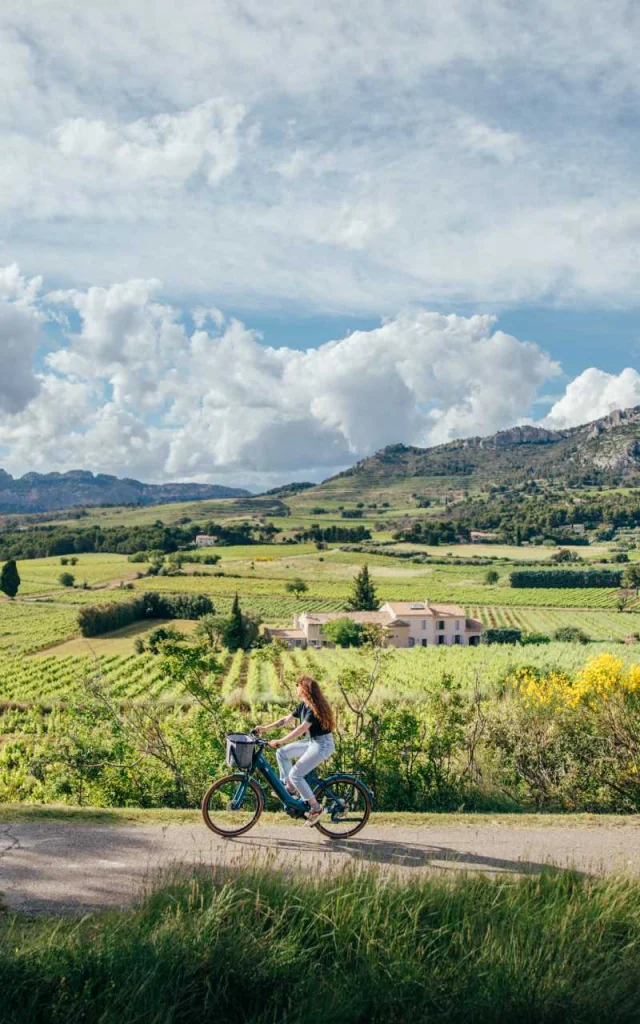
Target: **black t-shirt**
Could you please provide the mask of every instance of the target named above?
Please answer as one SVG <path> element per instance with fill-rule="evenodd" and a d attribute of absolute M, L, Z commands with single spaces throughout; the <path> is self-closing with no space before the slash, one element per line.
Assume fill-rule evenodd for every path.
<path fill-rule="evenodd" d="M 331 730 L 323 728 L 320 721 L 311 708 L 303 700 L 295 709 L 292 714 L 296 718 L 303 722 L 310 722 L 309 735 L 313 738 L 330 734 Z"/>

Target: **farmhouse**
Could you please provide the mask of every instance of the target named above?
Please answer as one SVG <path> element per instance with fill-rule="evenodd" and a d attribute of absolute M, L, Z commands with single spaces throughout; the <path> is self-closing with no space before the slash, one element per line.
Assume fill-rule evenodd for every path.
<path fill-rule="evenodd" d="M 295 615 L 292 627 L 281 629 L 267 627 L 264 632 L 268 639 L 281 639 L 291 648 L 317 648 L 334 646 L 323 635 L 323 625 L 333 620 L 347 618 L 362 625 L 377 625 L 383 628 L 389 645 L 401 648 L 441 645 L 477 646 L 484 627 L 478 620 L 467 618 L 463 608 L 457 605 L 437 604 L 427 600 L 420 602 L 388 601 L 378 611 L 364 612 L 303 612 Z"/>
<path fill-rule="evenodd" d="M 195 540 L 196 547 L 210 547 L 215 546 L 217 542 L 217 538 L 211 535 L 203 534 L 197 534 Z"/>

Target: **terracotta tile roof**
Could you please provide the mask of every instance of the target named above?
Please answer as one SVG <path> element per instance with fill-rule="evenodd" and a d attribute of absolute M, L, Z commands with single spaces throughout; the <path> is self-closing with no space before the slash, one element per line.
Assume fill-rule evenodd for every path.
<path fill-rule="evenodd" d="M 341 611 L 324 613 L 320 612 L 304 613 L 300 613 L 299 620 L 305 619 L 306 621 L 321 624 L 343 618 L 347 618 L 360 624 L 376 624 L 387 625 L 392 621 L 392 617 L 388 612 L 378 611 L 363 611 L 359 612 Z"/>
<path fill-rule="evenodd" d="M 459 606 L 451 604 L 446 604 L 419 602 L 389 601 L 385 603 L 393 610 L 395 615 L 401 615 L 404 617 L 416 617 L 420 618 L 435 617 L 440 615 L 464 618 L 465 614 L 464 610 Z"/>

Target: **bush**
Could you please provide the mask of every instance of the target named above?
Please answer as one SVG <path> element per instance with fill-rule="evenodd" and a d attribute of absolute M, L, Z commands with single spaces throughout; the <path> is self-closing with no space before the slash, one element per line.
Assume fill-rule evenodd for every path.
<path fill-rule="evenodd" d="M 515 628 L 497 627 L 487 628 L 482 635 L 482 642 L 489 645 L 494 644 L 512 644 L 519 643 L 522 638 L 522 630 Z"/>
<path fill-rule="evenodd" d="M 61 586 L 66 587 L 73 587 L 75 583 L 75 579 L 74 575 L 68 572 L 64 572 L 59 575 L 58 580 Z"/>
<path fill-rule="evenodd" d="M 6 594 L 11 600 L 15 597 L 18 591 L 21 582 L 15 559 L 9 559 L 3 566 L 0 575 L 0 590 Z"/>
<path fill-rule="evenodd" d="M 148 592 L 129 601 L 117 602 L 82 607 L 78 614 L 78 624 L 82 635 L 87 637 L 96 636 L 123 628 L 137 621 L 156 618 L 169 619 L 173 618 L 196 619 L 213 611 L 213 605 L 210 599 L 203 595 L 179 594 L 162 594 L 155 592 Z"/>
<path fill-rule="evenodd" d="M 567 563 L 575 563 L 580 561 L 580 557 L 577 553 L 566 548 L 562 548 L 551 556 L 551 561 L 558 564 Z"/>
<path fill-rule="evenodd" d="M 565 626 L 557 628 L 553 635 L 554 641 L 573 642 L 583 644 L 589 644 L 591 638 L 582 630 L 578 627 L 574 626 Z"/>
<path fill-rule="evenodd" d="M 551 637 L 547 634 L 540 632 L 532 632 L 523 634 L 520 641 L 523 645 L 532 644 L 530 645 L 541 644 L 547 644 L 551 642 Z"/>
<path fill-rule="evenodd" d="M 158 655 L 161 651 L 161 644 L 165 641 L 169 640 L 176 641 L 181 641 L 184 635 L 177 629 L 170 627 L 161 626 L 151 631 L 147 639 L 145 647 L 152 655 Z"/>
<path fill-rule="evenodd" d="M 322 631 L 323 637 L 331 643 L 343 648 L 360 646 L 362 632 L 362 626 L 347 617 L 332 620 L 324 624 Z"/>
<path fill-rule="evenodd" d="M 615 588 L 621 585 L 622 571 L 606 569 L 586 569 L 582 570 L 562 569 L 527 569 L 514 571 L 510 575 L 510 584 L 512 588 Z"/>

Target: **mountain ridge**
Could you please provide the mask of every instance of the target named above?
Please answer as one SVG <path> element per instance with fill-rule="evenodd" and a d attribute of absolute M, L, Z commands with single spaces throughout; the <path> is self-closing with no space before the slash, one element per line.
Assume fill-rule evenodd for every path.
<path fill-rule="evenodd" d="M 576 478 L 620 485 L 627 483 L 640 484 L 640 406 L 610 412 L 605 416 L 576 427 L 555 430 L 527 424 L 514 426 L 485 437 L 475 436 L 457 439 L 427 448 L 399 443 L 386 446 L 314 488 L 314 502 L 337 491 L 347 500 L 350 480 L 366 490 L 383 487 L 407 478 L 420 478 L 427 482 L 446 477 L 465 481 L 465 485 L 511 481 L 539 477 L 563 479 L 568 482 Z"/>
<path fill-rule="evenodd" d="M 145 505 L 166 504 L 184 501 L 210 500 L 251 496 L 246 489 L 216 485 L 183 483 L 147 484 L 132 478 L 121 478 L 108 474 L 95 474 L 88 470 L 71 470 L 64 473 L 54 472 L 47 473 L 29 472 L 16 479 L 0 467 L 0 514 L 20 514 L 44 512 L 75 508 L 132 504 Z"/>

